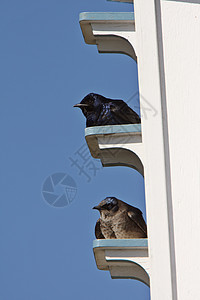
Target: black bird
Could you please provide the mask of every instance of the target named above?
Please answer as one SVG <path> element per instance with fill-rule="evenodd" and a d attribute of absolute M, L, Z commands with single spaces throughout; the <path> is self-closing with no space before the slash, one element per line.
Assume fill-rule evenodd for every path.
<path fill-rule="evenodd" d="M 100 213 L 100 217 L 97 222 L 95 228 L 95 235 L 97 239 L 122 239 L 143 238 L 147 238 L 147 229 L 146 224 L 143 218 L 142 213 L 139 209 L 128 204 L 114 197 L 108 197 L 101 201 L 98 206 L 93 207 L 93 209 L 97 209 Z"/>
<path fill-rule="evenodd" d="M 79 104 L 74 105 L 74 107 L 80 107 L 86 119 L 86 127 L 95 126 L 107 125 L 128 124 L 134 124 L 141 123 L 141 120 L 137 113 L 132 110 L 123 100 L 116 100 L 110 99 L 95 93 L 91 93 L 86 96 L 83 99 Z"/>

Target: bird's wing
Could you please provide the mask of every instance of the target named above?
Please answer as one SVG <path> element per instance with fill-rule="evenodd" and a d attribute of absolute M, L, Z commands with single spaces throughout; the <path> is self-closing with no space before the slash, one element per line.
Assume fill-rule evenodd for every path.
<path fill-rule="evenodd" d="M 100 226 L 100 219 L 98 219 L 96 223 L 95 229 L 95 233 L 96 239 L 105 239 L 105 238 L 102 233 Z"/>
<path fill-rule="evenodd" d="M 137 210 L 129 210 L 128 213 L 129 218 L 133 221 L 134 221 L 134 222 L 145 234 L 147 237 L 147 227 L 142 215 L 142 213 L 139 209 Z"/>
<path fill-rule="evenodd" d="M 141 120 L 137 113 L 132 110 L 123 100 L 112 100 L 114 101 L 110 101 L 110 109 L 111 111 L 120 122 L 120 123 L 123 122 L 132 124 L 135 123 L 141 123 Z"/>

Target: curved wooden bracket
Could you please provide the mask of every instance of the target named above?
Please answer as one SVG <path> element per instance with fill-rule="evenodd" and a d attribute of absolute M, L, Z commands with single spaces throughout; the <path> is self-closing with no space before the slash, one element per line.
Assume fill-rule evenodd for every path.
<path fill-rule="evenodd" d="M 144 155 L 142 139 L 141 130 L 141 124 L 132 124 L 128 125 L 111 125 L 103 126 L 89 127 L 85 129 L 85 137 L 92 156 L 100 159 L 104 167 L 113 166 L 125 166 L 133 168 L 137 170 L 140 174 L 144 175 L 144 170 L 143 166 L 144 162 Z"/>
<path fill-rule="evenodd" d="M 137 48 L 135 27 L 134 14 L 132 13 L 112 13 L 104 13 L 100 12 L 96 13 L 85 12 L 80 14 L 79 20 L 82 32 L 86 43 L 89 44 L 96 44 L 100 53 L 122 53 L 127 55 L 131 57 L 135 60 L 137 60 Z"/>
<path fill-rule="evenodd" d="M 101 270 L 109 270 L 112 278 L 121 279 L 125 279 L 127 278 L 139 280 L 149 286 L 149 276 L 150 270 L 148 252 L 147 239 L 118 239 L 116 240 L 95 240 L 93 243 L 93 249 L 97 266 Z"/>

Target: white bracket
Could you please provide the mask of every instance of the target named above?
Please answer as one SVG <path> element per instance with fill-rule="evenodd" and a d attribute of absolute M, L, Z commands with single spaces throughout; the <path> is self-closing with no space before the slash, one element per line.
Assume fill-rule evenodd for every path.
<path fill-rule="evenodd" d="M 144 155 L 142 139 L 141 130 L 141 124 L 129 124 L 127 125 L 109 125 L 103 126 L 89 127 L 85 129 L 85 137 L 92 156 L 95 158 L 99 158 L 104 166 L 126 166 L 131 167 L 135 169 L 143 175 L 144 175 L 143 165 L 144 163 Z"/>
<path fill-rule="evenodd" d="M 96 44 L 100 53 L 122 53 L 127 55 L 131 57 L 135 60 L 137 60 L 137 56 L 136 35 L 135 28 L 134 13 L 123 12 L 117 13 L 112 12 L 104 13 L 100 12 L 96 13 L 88 12 L 84 12 L 79 15 L 79 20 L 82 32 L 86 43 L 89 44 Z"/>
<path fill-rule="evenodd" d="M 103 270 L 109 270 L 112 278 L 115 279 L 127 279 L 125 278 L 135 279 L 141 281 L 149 286 L 150 264 L 149 265 L 148 248 L 147 239 L 117 239 L 107 240 L 101 239 L 103 240 L 95 240 L 93 243 L 93 249 L 96 262 L 98 269 Z"/>

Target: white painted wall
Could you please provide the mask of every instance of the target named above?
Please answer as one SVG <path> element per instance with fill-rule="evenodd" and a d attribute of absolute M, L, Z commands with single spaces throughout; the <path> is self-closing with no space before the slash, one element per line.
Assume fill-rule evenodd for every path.
<path fill-rule="evenodd" d="M 200 299 L 199 277 L 200 265 L 200 258 L 198 251 L 200 244 L 200 122 L 199 114 L 200 102 L 200 0 L 182 0 L 178 1 L 172 0 L 135 0 L 136 31 L 138 46 L 138 62 L 140 93 L 158 110 L 158 115 L 153 119 L 142 120 L 142 132 L 146 157 L 145 172 L 146 197 L 149 235 L 149 240 L 151 267 L 151 295 L 153 300 L 170 299 L 191 300 Z"/>
<path fill-rule="evenodd" d="M 180 1 L 162 1 L 161 10 L 162 14 L 164 59 L 166 86 L 166 92 L 168 119 L 169 141 L 171 168 L 172 196 L 173 204 L 175 245 L 177 276 L 177 281 L 178 299 L 200 299 L 199 277 L 200 265 L 200 258 L 199 254 L 200 242 L 200 236 L 199 232 L 200 226 L 200 117 L 199 117 L 200 105 L 200 3 L 192 3 L 193 1 L 182 2 Z"/>
<path fill-rule="evenodd" d="M 138 51 L 138 66 L 140 94 L 151 103 L 158 113 L 154 118 L 142 118 L 142 132 L 145 154 L 145 164 L 144 168 L 147 218 L 151 274 L 150 283 L 152 300 L 160 299 L 165 300 L 173 299 L 173 293 L 171 279 L 171 267 L 170 242 L 168 216 L 168 186 L 166 181 L 165 144 L 163 122 L 162 91 L 160 79 L 159 60 L 159 53 L 156 27 L 157 27 L 155 12 L 155 0 L 134 0 L 135 10 L 135 21 Z"/>

